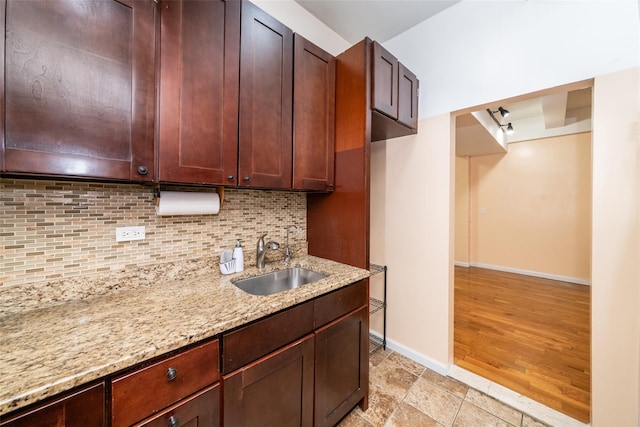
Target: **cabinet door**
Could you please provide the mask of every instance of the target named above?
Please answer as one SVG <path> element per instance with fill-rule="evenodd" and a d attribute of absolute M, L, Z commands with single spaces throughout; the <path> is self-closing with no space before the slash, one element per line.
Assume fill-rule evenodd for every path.
<path fill-rule="evenodd" d="M 39 0 L 33 1 L 7 0 L 6 5 L 5 51 L 4 60 L 4 171 L 12 173 L 92 177 L 124 180 L 151 181 L 154 176 L 155 52 L 155 4 L 152 0 L 136 1 Z"/>
<path fill-rule="evenodd" d="M 159 122 L 159 165 L 158 176 L 160 181 L 190 183 L 235 185 L 237 164 L 237 141 L 240 15 L 240 3 L 217 0 L 162 0 L 160 7 L 160 73 Z"/>
<path fill-rule="evenodd" d="M 316 332 L 316 343 L 315 426 L 333 426 L 351 410 L 359 401 L 366 410 L 366 397 L 368 393 L 368 309 L 364 307 L 329 324 Z"/>
<path fill-rule="evenodd" d="M 379 44 L 373 41 L 372 70 L 372 91 L 371 108 L 380 112 L 394 119 L 398 119 L 398 62 L 396 58 Z"/>
<path fill-rule="evenodd" d="M 294 102 L 293 189 L 329 191 L 333 189 L 334 170 L 335 128 L 335 57 L 295 33 L 294 44 Z"/>
<path fill-rule="evenodd" d="M 398 71 L 399 73 L 398 106 L 398 122 L 399 122 L 413 129 L 417 129 L 418 111 L 418 103 L 419 83 L 417 77 L 401 63 L 399 63 Z"/>
<path fill-rule="evenodd" d="M 293 35 L 291 30 L 260 9 L 249 2 L 242 2 L 240 73 L 239 160 L 238 177 L 240 186 L 281 189 L 290 189 L 292 178 L 292 133 Z"/>
<path fill-rule="evenodd" d="M 314 337 L 311 335 L 279 350 L 223 378 L 223 414 L 225 426 L 259 426 L 264 427 L 311 426 L 313 422 L 314 344 Z"/>
<path fill-rule="evenodd" d="M 105 407 L 104 384 L 100 383 L 93 386 L 38 406 L 15 417 L 10 416 L 0 422 L 0 426 L 5 427 L 96 427 L 105 426 Z"/>
<path fill-rule="evenodd" d="M 177 404 L 135 426 L 146 427 L 186 426 L 193 427 L 216 427 L 220 425 L 220 384 L 209 387 L 194 395 L 185 399 Z"/>

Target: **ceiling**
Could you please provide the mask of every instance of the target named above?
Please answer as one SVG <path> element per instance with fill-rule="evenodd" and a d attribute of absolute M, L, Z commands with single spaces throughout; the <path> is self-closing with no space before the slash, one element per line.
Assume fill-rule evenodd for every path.
<path fill-rule="evenodd" d="M 501 153 L 505 153 L 509 143 L 588 131 L 591 129 L 591 88 L 550 95 L 512 103 L 497 103 L 489 107 L 493 111 L 497 111 L 500 106 L 510 111 L 510 117 L 502 118 L 498 112 L 494 115 L 505 125 L 510 122 L 515 130 L 514 134 L 507 136 L 493 120 L 485 109 L 457 117 L 456 124 L 456 156 L 474 156 Z M 456 4 L 459 0 L 294 0 L 300 5 L 350 43 L 354 44 L 367 37 L 383 43 L 427 19 Z"/>
<path fill-rule="evenodd" d="M 507 144 L 530 140 L 591 131 L 591 121 L 592 93 L 591 88 L 586 88 L 567 92 L 562 92 L 512 103 L 497 103 L 488 108 L 497 112 L 493 115 L 503 124 L 512 123 L 514 130 L 513 135 L 506 135 L 491 118 L 488 112 L 484 109 L 460 116 L 456 118 L 456 156 L 473 156 L 502 153 L 506 152 Z M 510 112 L 509 116 L 503 118 L 498 111 L 498 107 L 502 107 Z"/>
<path fill-rule="evenodd" d="M 458 2 L 458 0 L 305 0 L 294 0 L 300 5 L 349 42 L 355 44 L 367 36 L 376 41 L 383 43 L 401 33 Z"/>

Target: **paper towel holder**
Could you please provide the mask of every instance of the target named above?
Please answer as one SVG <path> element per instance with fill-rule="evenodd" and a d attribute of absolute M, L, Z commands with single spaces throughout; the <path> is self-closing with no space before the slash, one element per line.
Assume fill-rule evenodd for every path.
<path fill-rule="evenodd" d="M 220 208 L 226 202 L 224 198 L 224 187 L 216 187 L 216 193 L 218 194 L 220 202 Z M 154 206 L 158 206 L 160 198 L 160 185 L 156 185 L 154 188 Z"/>
<path fill-rule="evenodd" d="M 224 196 L 224 187 L 216 187 L 216 191 L 219 196 L 220 204 L 221 208 L 225 201 Z"/>

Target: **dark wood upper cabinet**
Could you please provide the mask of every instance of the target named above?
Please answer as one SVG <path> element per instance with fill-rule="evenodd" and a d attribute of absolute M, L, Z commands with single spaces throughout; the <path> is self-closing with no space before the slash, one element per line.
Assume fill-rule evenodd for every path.
<path fill-rule="evenodd" d="M 293 163 L 293 188 L 297 190 L 312 190 L 329 191 L 333 190 L 334 168 L 335 134 L 335 57 L 295 33 L 294 46 L 294 110 Z"/>
<path fill-rule="evenodd" d="M 378 43 L 373 41 L 372 70 L 372 91 L 371 108 L 380 112 L 396 120 L 398 119 L 398 60 Z"/>
<path fill-rule="evenodd" d="M 238 139 L 238 98 L 240 23 L 240 3 L 236 1 L 225 2 L 220 0 L 161 0 L 160 5 L 160 77 L 159 102 L 158 179 L 162 182 L 235 185 L 236 179 Z"/>
<path fill-rule="evenodd" d="M 398 86 L 398 121 L 412 129 L 417 129 L 418 113 L 418 97 L 419 83 L 416 75 L 409 70 L 400 62 L 398 71 L 399 75 Z"/>
<path fill-rule="evenodd" d="M 367 38 L 337 56 L 336 61 L 337 72 L 336 77 L 335 188 L 333 192 L 325 194 L 311 193 L 307 196 L 307 229 L 308 251 L 310 255 L 326 258 L 365 269 L 369 268 L 370 240 L 370 149 L 373 142 L 417 133 L 418 97 L 418 79 L 377 43 Z M 412 94 L 410 98 L 405 98 L 408 93 Z"/>
<path fill-rule="evenodd" d="M 371 122 L 371 141 L 384 140 L 417 133 L 418 108 L 418 90 L 419 82 L 415 75 L 379 44 L 372 41 L 371 102 L 372 115 Z"/>
<path fill-rule="evenodd" d="M 2 72 L 4 81 L 3 103 L 4 127 L 0 132 L 5 138 L 0 158 L 2 170 L 8 173 L 56 176 L 89 177 L 123 180 L 150 181 L 154 179 L 155 52 L 155 21 L 156 5 L 153 0 L 128 1 L 46 0 L 32 1 L 9 0 L 1 2 L 3 33 L 5 37 Z"/>
<path fill-rule="evenodd" d="M 292 117 L 293 57 L 293 34 L 290 29 L 257 7 L 248 2 L 242 2 L 240 67 L 239 146 L 238 185 L 245 187 L 284 189 L 290 189 L 292 181 Z"/>
<path fill-rule="evenodd" d="M 370 70 L 372 52 L 369 39 L 365 39 L 336 57 L 336 94 L 335 189 L 330 193 L 311 193 L 307 195 L 307 230 L 308 252 L 312 255 L 333 260 L 365 269 L 369 268 L 369 234 L 370 138 L 371 128 L 370 90 Z"/>

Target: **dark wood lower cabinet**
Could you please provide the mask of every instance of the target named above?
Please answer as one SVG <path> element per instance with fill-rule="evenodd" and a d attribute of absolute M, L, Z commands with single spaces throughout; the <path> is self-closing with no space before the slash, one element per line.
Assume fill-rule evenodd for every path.
<path fill-rule="evenodd" d="M 229 427 L 256 426 L 266 427 L 309 426 L 313 425 L 314 385 L 314 336 L 310 335 L 240 369 L 223 378 L 223 419 L 223 425 Z"/>
<path fill-rule="evenodd" d="M 44 403 L 31 410 L 24 411 L 20 415 L 12 416 L 0 422 L 0 427 L 97 427 L 105 425 L 105 388 L 103 382 L 78 391 L 64 395 L 48 403 Z"/>
<path fill-rule="evenodd" d="M 138 427 L 164 427 L 168 426 L 183 427 L 216 427 L 220 426 L 220 386 L 219 383 L 203 390 L 145 421 L 135 426 Z"/>
<path fill-rule="evenodd" d="M 316 365 L 315 404 L 315 426 L 334 426 L 360 401 L 366 410 L 366 397 L 368 390 L 368 311 L 365 307 L 343 317 L 319 329 L 316 333 L 315 361 Z"/>

